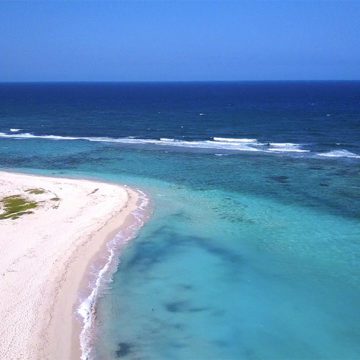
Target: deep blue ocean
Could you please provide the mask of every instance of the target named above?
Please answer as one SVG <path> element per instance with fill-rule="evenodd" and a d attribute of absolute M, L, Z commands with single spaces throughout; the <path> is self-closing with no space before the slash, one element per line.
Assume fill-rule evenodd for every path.
<path fill-rule="evenodd" d="M 118 270 L 97 305 L 97 337 L 91 356 L 96 359 L 206 360 L 273 359 L 360 359 L 360 82 L 221 82 L 216 83 L 118 83 L 0 84 L 0 167 L 8 170 L 111 181 L 140 188 L 150 196 L 153 210 L 152 216 L 133 241 L 123 249 Z"/>

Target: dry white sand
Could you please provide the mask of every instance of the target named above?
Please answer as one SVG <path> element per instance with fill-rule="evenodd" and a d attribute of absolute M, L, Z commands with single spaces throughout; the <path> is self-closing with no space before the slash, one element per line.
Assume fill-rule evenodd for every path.
<path fill-rule="evenodd" d="M 44 177 L 0 172 L 0 199 L 6 196 L 21 194 L 39 203 L 33 214 L 27 214 L 17 219 L 0 219 L 0 359 L 79 359 L 79 326 L 74 319 L 75 306 L 78 302 L 78 292 L 90 263 L 104 246 L 104 242 L 121 226 L 126 226 L 125 220 L 136 207 L 138 194 L 129 188 L 110 184 L 91 181 Z M 29 194 L 26 190 L 34 188 L 44 189 L 44 194 Z"/>

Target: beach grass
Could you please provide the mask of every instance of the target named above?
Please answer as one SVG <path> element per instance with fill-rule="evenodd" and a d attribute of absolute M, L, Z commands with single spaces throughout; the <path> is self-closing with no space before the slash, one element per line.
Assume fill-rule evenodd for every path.
<path fill-rule="evenodd" d="M 20 195 L 14 195 L 8 196 L 0 200 L 0 204 L 4 211 L 0 215 L 0 220 L 7 219 L 16 219 L 23 215 L 32 213 L 31 209 L 35 209 L 38 205 L 37 202 L 29 200 L 25 198 Z"/>

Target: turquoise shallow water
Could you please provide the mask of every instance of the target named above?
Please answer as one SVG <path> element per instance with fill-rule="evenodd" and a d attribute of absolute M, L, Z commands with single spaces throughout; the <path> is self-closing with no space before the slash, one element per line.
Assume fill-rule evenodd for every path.
<path fill-rule="evenodd" d="M 359 325 L 359 314 L 356 308 L 360 298 L 353 255 L 348 254 L 358 251 L 357 247 L 344 249 L 334 243 L 335 239 L 340 242 L 355 242 L 359 227 L 355 221 L 339 221 L 335 217 L 257 197 L 217 192 L 188 193 L 185 189 L 170 190 L 156 195 L 157 209 L 153 219 L 142 232 L 140 237 L 127 249 L 114 280 L 111 293 L 102 299 L 99 310 L 103 317 L 98 352 L 100 358 L 112 348 L 113 353 L 121 355 L 129 345 L 129 358 L 179 359 L 298 358 L 356 358 L 358 353 Z"/>
<path fill-rule="evenodd" d="M 64 176 L 89 177 L 127 184 L 141 188 L 152 197 L 153 216 L 140 232 L 139 236 L 126 246 L 121 257 L 119 269 L 98 304 L 96 345 L 93 354 L 96 359 L 314 359 L 357 359 L 360 349 L 360 294 L 359 271 L 359 164 L 355 161 L 346 161 L 294 158 L 286 156 L 233 155 L 218 157 L 213 154 L 183 151 L 155 150 L 82 142 L 62 142 L 39 140 L 7 140 L 2 142 L 0 149 L 2 156 L 27 164 L 19 170 Z"/>
<path fill-rule="evenodd" d="M 118 269 L 98 302 L 96 339 L 92 354 L 93 359 L 156 360 L 212 360 L 305 359 L 358 360 L 360 352 L 360 137 L 359 82 L 132 84 L 0 84 L 0 168 L 35 173 L 98 179 L 131 185 L 145 191 L 152 199 L 153 215 L 136 238 L 123 248 Z"/>

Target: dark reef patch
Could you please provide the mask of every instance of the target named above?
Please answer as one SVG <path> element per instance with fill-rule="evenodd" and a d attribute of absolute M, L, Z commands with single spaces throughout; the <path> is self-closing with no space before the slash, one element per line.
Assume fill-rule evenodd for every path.
<path fill-rule="evenodd" d="M 240 264 L 241 258 L 239 255 L 223 247 L 214 244 L 201 237 L 191 236 L 186 236 L 170 230 L 167 226 L 163 226 L 151 232 L 148 236 L 149 241 L 145 241 L 139 242 L 134 246 L 133 251 L 130 257 L 119 266 L 125 270 L 133 269 L 137 271 L 146 273 L 150 268 L 166 260 L 182 251 L 186 251 L 188 247 L 190 250 L 195 246 L 219 258 L 224 262 Z M 151 239 L 159 239 L 155 242 Z"/>
<path fill-rule="evenodd" d="M 186 311 L 187 307 L 187 303 L 184 301 L 176 301 L 178 302 L 173 302 L 167 303 L 164 305 L 167 311 L 172 312 L 182 312 Z"/>
<path fill-rule="evenodd" d="M 280 175 L 278 176 L 269 176 L 268 178 L 282 184 L 288 183 L 289 176 L 288 178 L 288 176 Z"/>
<path fill-rule="evenodd" d="M 166 310 L 173 313 L 186 312 L 200 312 L 205 311 L 208 309 L 204 307 L 193 307 L 186 301 L 173 301 L 175 302 L 170 302 L 165 304 L 164 306 Z"/>
<path fill-rule="evenodd" d="M 123 265 L 126 269 L 135 268 L 139 271 L 145 271 L 155 265 L 159 263 L 168 257 L 174 254 L 174 248 L 178 245 L 171 239 L 176 239 L 177 234 L 172 234 L 169 230 L 167 226 L 162 226 L 157 229 L 153 231 L 149 234 L 149 240 L 137 243 L 135 250 L 132 255 L 130 259 L 125 263 Z M 150 240 L 151 239 L 158 239 L 166 237 L 165 239 L 156 243 Z"/>
<path fill-rule="evenodd" d="M 129 343 L 125 342 L 119 342 L 118 344 L 118 348 L 115 353 L 117 359 L 118 358 L 124 357 L 126 356 L 132 352 L 133 345 Z"/>
<path fill-rule="evenodd" d="M 185 329 L 185 325 L 178 323 L 177 323 L 172 326 L 172 327 L 177 330 L 183 331 Z"/>

